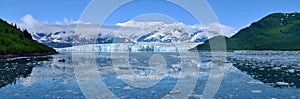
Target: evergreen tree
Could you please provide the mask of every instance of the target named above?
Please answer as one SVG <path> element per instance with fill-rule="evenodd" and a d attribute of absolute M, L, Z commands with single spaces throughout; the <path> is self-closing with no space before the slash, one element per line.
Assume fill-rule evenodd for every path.
<path fill-rule="evenodd" d="M 22 32 L 24 33 L 24 37 L 29 39 L 32 40 L 33 40 L 31 34 L 29 33 L 27 29 L 26 29 Z"/>

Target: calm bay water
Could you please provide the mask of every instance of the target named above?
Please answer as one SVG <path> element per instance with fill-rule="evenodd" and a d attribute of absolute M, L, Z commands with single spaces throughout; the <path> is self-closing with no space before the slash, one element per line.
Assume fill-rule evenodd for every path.
<path fill-rule="evenodd" d="M 72 53 L 61 53 L 57 55 L 42 57 L 23 58 L 0 62 L 0 98 L 4 99 L 17 98 L 23 99 L 24 98 L 85 98 L 86 92 L 80 79 L 76 76 L 74 71 L 80 70 L 87 73 L 93 74 L 88 66 L 96 66 L 96 73 L 102 77 L 94 81 L 103 81 L 107 89 L 115 96 L 121 98 L 161 98 L 174 95 L 179 94 L 183 97 L 186 96 L 190 98 L 197 98 L 201 97 L 210 76 L 209 75 L 212 70 L 211 52 L 199 52 L 199 62 L 193 58 L 183 57 L 181 53 L 162 53 L 146 52 L 124 53 L 119 52 L 112 55 L 111 53 L 79 53 L 78 55 L 85 55 L 84 58 L 78 57 Z M 222 77 L 222 82 L 215 96 L 217 98 L 300 98 L 300 52 L 263 51 L 238 51 L 234 52 L 228 52 L 226 64 L 224 67 L 224 77 Z M 196 66 L 199 73 L 190 72 L 185 74 L 181 73 L 184 67 L 188 67 L 190 65 Z M 142 77 L 147 77 L 147 79 L 139 78 L 135 78 L 136 76 L 125 73 L 121 74 L 117 71 L 133 71 L 133 73 Z M 177 90 L 172 90 L 181 79 L 181 84 L 187 87 Z M 124 67 L 115 67 L 116 64 L 121 66 L 122 60 L 126 63 L 130 64 L 130 68 Z M 164 70 L 163 74 L 150 75 L 154 71 Z M 151 63 L 156 63 L 153 61 L 159 61 L 161 66 L 151 67 Z M 195 87 L 188 78 L 196 78 L 197 80 Z M 82 69 L 75 67 L 81 64 L 88 67 Z M 191 88 L 193 92 L 186 94 L 181 94 Z M 188 54 L 198 54 L 194 52 L 184 52 Z M 61 59 L 65 59 L 65 62 L 57 62 Z M 100 95 L 94 98 L 100 98 L 105 95 Z M 187 61 L 184 65 L 182 61 Z M 147 86 L 145 88 L 137 86 Z"/>

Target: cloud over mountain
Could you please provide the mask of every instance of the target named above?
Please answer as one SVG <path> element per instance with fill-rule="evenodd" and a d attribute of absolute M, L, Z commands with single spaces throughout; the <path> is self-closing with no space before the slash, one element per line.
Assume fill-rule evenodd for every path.
<path fill-rule="evenodd" d="M 31 15 L 27 14 L 18 21 L 13 21 L 20 27 L 28 30 L 33 34 L 34 39 L 42 43 L 57 42 L 72 43 L 73 37 L 79 38 L 78 42 L 93 43 L 98 43 L 111 42 L 113 39 L 118 38 L 123 39 L 120 41 L 141 42 L 146 42 L 169 43 L 198 43 L 202 42 L 207 39 L 217 35 L 224 35 L 229 37 L 236 33 L 236 29 L 235 28 L 217 23 L 203 24 L 187 25 L 183 23 L 179 22 L 170 23 L 158 22 L 139 22 L 132 20 L 122 23 L 118 23 L 113 26 L 109 26 L 103 25 L 101 29 L 98 28 L 102 25 L 97 24 L 92 24 L 85 22 L 74 21 L 70 19 L 65 18 L 61 21 L 51 23 L 40 21 L 36 19 Z M 76 29 L 76 26 L 80 26 L 81 27 Z M 85 38 L 87 40 L 81 40 Z"/>

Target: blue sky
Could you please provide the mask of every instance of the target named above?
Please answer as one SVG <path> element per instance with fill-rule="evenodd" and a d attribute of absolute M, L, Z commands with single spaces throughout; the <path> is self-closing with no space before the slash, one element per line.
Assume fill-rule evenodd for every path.
<path fill-rule="evenodd" d="M 233 0 L 207 0 L 215 12 L 221 23 L 222 24 L 238 28 L 244 27 L 255 21 L 256 21 L 267 15 L 271 13 L 278 12 L 300 12 L 300 2 L 296 0 Z M 38 20 L 45 21 L 52 23 L 57 21 L 61 21 L 65 18 L 74 20 L 78 20 L 80 16 L 84 10 L 89 4 L 90 0 L 0 0 L 0 18 L 17 21 L 26 14 L 30 14 Z M 115 11 L 107 20 L 105 24 L 109 25 L 113 25 L 120 22 L 125 22 L 139 15 L 149 13 L 159 13 L 167 15 L 177 20 L 186 24 L 198 24 L 191 15 L 181 8 L 173 4 L 167 3 L 162 0 L 136 0 L 136 1 L 126 5 Z"/>

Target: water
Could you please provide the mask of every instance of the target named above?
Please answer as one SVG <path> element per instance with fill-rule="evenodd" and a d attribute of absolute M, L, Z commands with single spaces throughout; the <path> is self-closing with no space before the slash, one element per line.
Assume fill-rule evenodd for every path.
<path fill-rule="evenodd" d="M 1 99 L 13 98 L 17 98 L 21 99 L 26 98 L 85 98 L 93 95 L 99 89 L 106 89 L 110 94 L 120 98 L 162 98 L 164 97 L 169 98 L 173 96 L 193 98 L 200 98 L 205 90 L 209 78 L 215 78 L 222 77 L 222 81 L 214 98 L 300 98 L 300 83 L 299 79 L 300 73 L 300 52 L 263 51 L 238 51 L 227 53 L 227 60 L 224 68 L 224 77 L 219 75 L 210 75 L 213 69 L 211 58 L 211 52 L 200 52 L 198 61 L 196 57 L 188 57 L 188 55 L 194 55 L 198 53 L 192 52 L 177 53 L 175 52 L 165 53 L 153 52 L 141 52 L 125 53 L 121 52 L 115 53 L 60 53 L 61 54 L 42 57 L 31 57 L 16 59 L 5 61 L 0 61 L 0 95 Z M 103 94 L 97 94 L 95 98 L 106 98 L 111 95 Z M 179 85 L 184 86 L 179 89 L 173 89 Z M 61 59 L 65 59 L 67 62 L 57 62 Z M 187 57 L 182 55 L 187 53 Z M 159 62 L 156 65 L 154 61 Z M 101 86 L 101 82 L 105 87 Z M 128 63 L 130 67 L 126 66 Z M 98 92 L 105 92 L 100 90 Z"/>

